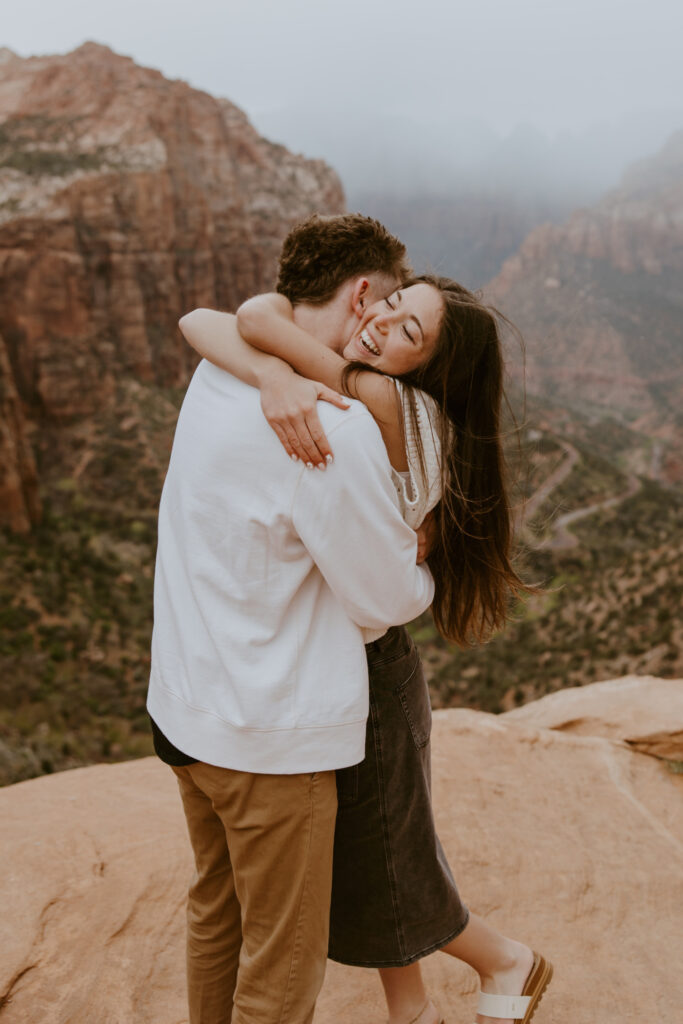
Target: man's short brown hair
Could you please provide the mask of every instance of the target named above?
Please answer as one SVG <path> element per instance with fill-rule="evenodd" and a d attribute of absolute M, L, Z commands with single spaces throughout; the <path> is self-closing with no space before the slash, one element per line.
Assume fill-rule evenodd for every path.
<path fill-rule="evenodd" d="M 410 273 L 405 246 L 380 223 L 369 217 L 356 213 L 333 216 L 314 215 L 293 228 L 283 243 L 279 263 L 277 291 L 289 299 L 292 304 L 303 303 L 322 304 L 332 299 L 340 286 L 351 278 L 372 273 L 382 273 L 401 281 Z"/>

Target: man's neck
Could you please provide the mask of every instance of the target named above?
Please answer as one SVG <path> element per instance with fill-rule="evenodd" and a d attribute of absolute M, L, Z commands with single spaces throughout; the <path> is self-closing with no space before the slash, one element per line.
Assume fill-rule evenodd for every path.
<path fill-rule="evenodd" d="M 350 317 L 344 314 L 344 307 L 333 300 L 321 306 L 316 306 L 305 303 L 296 305 L 293 312 L 294 322 L 313 336 L 324 345 L 341 354 L 353 330 L 353 323 Z"/>

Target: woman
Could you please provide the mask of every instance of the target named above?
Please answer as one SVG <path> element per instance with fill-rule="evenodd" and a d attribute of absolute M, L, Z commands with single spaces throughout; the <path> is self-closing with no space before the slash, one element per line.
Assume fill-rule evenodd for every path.
<path fill-rule="evenodd" d="M 510 563 L 511 519 L 506 493 L 499 425 L 503 367 L 496 315 L 459 284 L 444 278 L 419 277 L 366 309 L 341 356 L 321 345 L 295 323 L 291 305 L 282 295 L 258 296 L 239 309 L 237 322 L 241 335 L 254 346 L 286 361 L 300 374 L 362 400 L 375 418 L 386 445 L 404 517 L 416 529 L 431 515 L 429 563 L 436 585 L 433 615 L 442 635 L 461 644 L 482 639 L 505 621 L 510 594 L 525 588 Z M 404 629 L 395 629 L 367 644 L 371 672 L 370 711 L 365 762 L 338 773 L 339 814 L 337 819 L 329 956 L 346 963 L 379 968 L 392 1024 L 437 1024 L 441 1017 L 425 992 L 418 960 L 438 948 L 465 961 L 479 973 L 482 991 L 477 1021 L 502 1024 L 530 1020 L 552 974 L 552 965 L 523 945 L 500 935 L 463 906 L 434 828 L 430 798 L 429 697 L 414 648 Z M 323 468 L 331 454 L 324 440 L 295 409 L 284 415 L 281 394 L 261 393 L 264 410 L 290 456 Z M 221 328 L 203 329 L 185 318 L 180 324 L 193 347 L 210 360 L 241 376 Z M 395 687 L 398 659 L 406 682 Z"/>

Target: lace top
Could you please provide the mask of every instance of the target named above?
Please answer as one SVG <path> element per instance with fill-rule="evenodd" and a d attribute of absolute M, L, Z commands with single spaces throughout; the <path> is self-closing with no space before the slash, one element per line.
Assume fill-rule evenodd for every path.
<path fill-rule="evenodd" d="M 430 396 L 418 390 L 413 391 L 416 407 L 416 424 L 414 424 L 410 409 L 409 390 L 399 381 L 395 381 L 402 407 L 408 470 L 402 473 L 392 469 L 392 477 L 397 490 L 401 512 L 406 523 L 414 529 L 419 527 L 428 513 L 439 502 L 441 495 L 441 448 L 437 428 L 439 413 L 436 403 Z M 422 444 L 424 468 L 421 464 L 418 445 L 418 434 Z"/>

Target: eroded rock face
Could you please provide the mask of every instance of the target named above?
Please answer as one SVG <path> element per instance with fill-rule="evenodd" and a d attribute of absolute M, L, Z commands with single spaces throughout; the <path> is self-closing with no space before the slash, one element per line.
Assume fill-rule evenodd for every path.
<path fill-rule="evenodd" d="M 602 736 L 625 742 L 637 751 L 677 762 L 683 762 L 683 680 L 627 676 L 617 679 L 593 684 L 588 687 L 574 687 L 558 691 L 529 704 L 506 713 L 504 718 L 535 727 L 556 730 L 581 735 Z"/>
<path fill-rule="evenodd" d="M 527 347 L 526 380 L 530 389 L 575 405 L 649 417 L 655 423 L 670 417 L 683 396 L 683 298 L 679 284 L 683 276 L 683 131 L 674 136 L 657 156 L 634 167 L 624 178 L 620 187 L 591 209 L 577 211 L 563 226 L 545 225 L 534 230 L 489 286 L 486 294 L 522 329 Z"/>
<path fill-rule="evenodd" d="M 117 379 L 124 375 L 166 386 L 184 385 L 194 360 L 176 329 L 179 315 L 198 305 L 232 309 L 248 295 L 272 286 L 280 243 L 292 224 L 315 211 L 334 213 L 343 210 L 343 194 L 337 175 L 321 161 L 306 160 L 260 138 L 239 108 L 118 55 L 91 42 L 68 55 L 21 59 L 5 50 L 0 63 L 0 332 L 4 337 L 15 386 L 28 413 L 46 422 L 67 422 L 88 416 L 112 400 Z M 12 522 L 2 509 L 0 522 Z"/>
<path fill-rule="evenodd" d="M 434 800 L 439 831 L 465 901 L 503 932 L 533 944 L 554 961 L 557 975 L 535 1018 L 541 1024 L 622 1024 L 647 1019 L 676 1020 L 682 1000 L 680 910 L 683 900 L 683 780 L 659 761 L 606 738 L 536 728 L 513 718 L 455 709 L 434 713 Z M 6 836 L 0 885 L 4 910 L 0 923 L 0 993 L 4 993 L 3 1023 L 86 1024 L 105 1019 L 112 1024 L 178 1024 L 187 1020 L 184 989 L 184 900 L 193 865 L 173 772 L 153 758 L 114 766 L 95 766 L 18 784 L 0 791 L 0 813 Z M 316 1014 L 318 1024 L 349 1024 L 386 1017 L 375 972 L 330 964 Z M 448 1020 L 473 1020 L 476 998 L 473 972 L 440 953 L 423 960 L 429 989 Z M 580 691 L 591 705 L 591 686 Z"/>
<path fill-rule="evenodd" d="M 26 433 L 26 428 L 22 409 L 4 342 L 0 335 L 0 510 L 0 519 L 16 532 L 27 532 L 40 515 L 40 509 L 35 461 Z"/>

